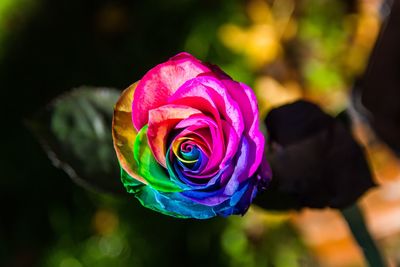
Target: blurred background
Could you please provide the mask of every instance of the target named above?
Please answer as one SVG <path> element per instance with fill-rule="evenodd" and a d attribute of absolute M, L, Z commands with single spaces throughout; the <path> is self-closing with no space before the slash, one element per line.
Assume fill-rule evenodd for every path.
<path fill-rule="evenodd" d="M 333 116 L 348 106 L 350 91 L 354 82 L 364 71 L 381 25 L 381 0 L 177 0 L 130 1 L 126 0 L 0 0 L 0 98 L 2 111 L 0 177 L 0 266 L 82 267 L 89 266 L 230 266 L 277 266 L 366 266 L 360 252 L 339 212 L 331 209 L 281 213 L 269 212 L 253 206 L 244 217 L 218 218 L 205 221 L 173 219 L 142 208 L 138 201 L 128 196 L 116 196 L 85 189 L 74 184 L 65 172 L 53 166 L 37 141 L 24 122 L 57 96 L 81 85 L 117 88 L 121 90 L 140 78 L 150 68 L 181 51 L 188 51 L 200 59 L 218 65 L 234 78 L 252 86 L 258 98 L 262 117 L 272 108 L 302 98 L 316 103 Z M 359 141 L 364 144 L 379 187 L 370 191 L 360 200 L 369 228 L 391 266 L 400 266 L 400 162 L 384 144 L 378 141 L 362 123 L 355 123 L 354 132 Z M 120 179 L 117 171 L 110 179 Z"/>

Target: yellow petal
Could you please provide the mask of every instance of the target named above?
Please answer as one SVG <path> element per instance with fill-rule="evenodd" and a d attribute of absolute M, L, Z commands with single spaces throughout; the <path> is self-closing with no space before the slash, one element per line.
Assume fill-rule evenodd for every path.
<path fill-rule="evenodd" d="M 116 104 L 114 109 L 114 113 L 112 125 L 112 135 L 114 146 L 120 165 L 130 176 L 139 181 L 147 185 L 147 183 L 141 176 L 137 174 L 138 166 L 134 158 L 133 149 L 135 140 L 137 133 L 133 125 L 132 120 L 132 105 L 134 92 L 138 82 L 136 82 L 124 90 Z"/>

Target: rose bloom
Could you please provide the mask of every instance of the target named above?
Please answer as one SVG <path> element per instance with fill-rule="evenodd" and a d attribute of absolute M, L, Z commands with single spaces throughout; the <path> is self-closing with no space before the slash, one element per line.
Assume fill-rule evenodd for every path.
<path fill-rule="evenodd" d="M 128 192 L 134 194 L 144 206 L 162 213 L 176 217 L 205 219 L 218 215 L 244 214 L 259 190 L 265 187 L 271 176 L 267 171 L 260 175 L 258 171 L 263 156 L 264 146 L 264 137 L 259 128 L 259 117 L 256 97 L 249 86 L 233 80 L 216 66 L 203 63 L 188 53 L 181 53 L 158 65 L 145 74 L 141 80 L 135 83 L 123 92 L 115 107 L 113 122 L 113 138 L 115 150 L 121 166 L 121 179 Z"/>

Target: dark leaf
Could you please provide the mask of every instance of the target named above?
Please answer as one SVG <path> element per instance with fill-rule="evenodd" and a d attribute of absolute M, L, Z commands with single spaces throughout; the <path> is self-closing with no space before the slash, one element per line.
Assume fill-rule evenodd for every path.
<path fill-rule="evenodd" d="M 400 21 L 400 0 L 386 1 L 382 9 L 388 17 L 384 21 L 380 35 L 370 58 L 366 72 L 355 85 L 353 93 L 353 101 L 356 109 L 370 124 L 378 136 L 400 155 L 400 48 L 400 33 L 399 29 Z"/>
<path fill-rule="evenodd" d="M 270 139 L 279 144 L 285 146 L 301 141 L 330 126 L 333 122 L 333 118 L 321 111 L 319 107 L 304 101 L 299 100 L 289 105 L 285 105 L 271 111 L 268 116 L 265 122 L 267 127 Z M 292 130 L 294 126 L 296 130 Z"/>
<path fill-rule="evenodd" d="M 111 124 L 113 111 L 113 107 L 120 94 L 118 90 L 103 88 L 80 87 L 60 97 L 43 110 L 38 113 L 28 124 L 38 138 L 44 149 L 54 165 L 62 169 L 78 184 L 87 188 L 93 189 L 104 192 L 119 193 L 124 192 L 119 179 L 119 167 L 114 153 L 111 135 Z"/>
<path fill-rule="evenodd" d="M 266 152 L 266 159 L 270 164 L 273 174 L 273 178 L 267 190 L 258 196 L 255 203 L 267 209 L 283 210 L 292 209 L 300 209 L 304 207 L 319 208 L 329 207 L 336 208 L 342 208 L 352 204 L 367 190 L 374 186 L 368 164 L 361 148 L 356 142 L 347 128 L 341 121 L 326 114 L 317 106 L 311 103 L 303 101 L 298 101 L 294 103 L 282 106 L 271 111 L 265 120 L 269 136 L 269 147 Z"/>

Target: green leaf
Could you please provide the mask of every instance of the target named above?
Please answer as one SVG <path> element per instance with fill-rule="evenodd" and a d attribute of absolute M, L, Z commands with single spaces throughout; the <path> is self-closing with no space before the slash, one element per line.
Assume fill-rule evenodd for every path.
<path fill-rule="evenodd" d="M 98 191 L 114 193 L 120 193 L 124 192 L 123 188 L 120 181 L 119 166 L 114 152 L 111 135 L 111 126 L 113 111 L 113 107 L 120 94 L 119 90 L 104 88 L 80 87 L 58 98 L 43 110 L 37 113 L 32 120 L 28 121 L 28 125 L 35 134 L 39 140 L 47 154 L 55 166 L 63 169 L 72 179 L 76 183 L 86 188 L 94 189 Z"/>

